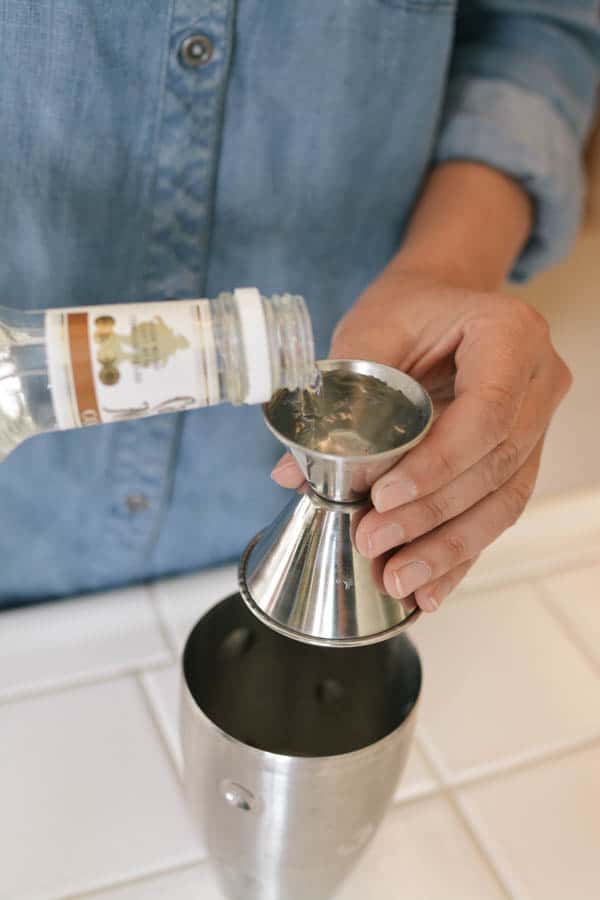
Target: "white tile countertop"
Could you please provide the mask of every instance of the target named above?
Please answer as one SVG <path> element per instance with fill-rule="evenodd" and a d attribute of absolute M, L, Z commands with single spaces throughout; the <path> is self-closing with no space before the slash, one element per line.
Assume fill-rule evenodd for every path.
<path fill-rule="evenodd" d="M 600 894 L 600 491 L 540 501 L 486 554 L 460 590 L 433 616 L 422 617 L 411 632 L 423 657 L 425 678 L 416 744 L 390 813 L 356 870 L 339 894 L 339 900 L 497 900 L 596 900 Z M 178 728 L 179 653 L 190 629 L 207 608 L 237 587 L 234 567 L 133 589 L 0 614 L 0 900 L 223 900 L 182 801 Z"/>

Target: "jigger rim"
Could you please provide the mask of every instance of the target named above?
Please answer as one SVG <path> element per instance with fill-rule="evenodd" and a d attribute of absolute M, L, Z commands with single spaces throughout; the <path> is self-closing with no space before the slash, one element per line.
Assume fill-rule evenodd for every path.
<path fill-rule="evenodd" d="M 342 455 L 313 449 L 290 439 L 275 427 L 270 420 L 268 411 L 273 399 L 262 405 L 263 418 L 268 429 L 288 450 L 294 450 L 314 458 L 333 462 L 346 461 L 370 464 L 395 457 L 400 449 L 404 453 L 422 441 L 433 424 L 434 412 L 433 403 L 429 394 L 414 378 L 401 370 L 384 364 L 366 360 L 341 358 L 333 359 L 317 360 L 316 365 L 321 371 L 344 370 L 372 376 L 403 392 L 403 387 L 397 383 L 399 379 L 411 392 L 420 394 L 427 415 L 423 428 L 409 441 L 377 453 L 357 455 Z M 394 384 L 388 379 L 394 378 Z"/>
<path fill-rule="evenodd" d="M 403 633 L 408 625 L 412 625 L 421 615 L 422 611 L 415 601 L 415 608 L 400 622 L 384 630 L 365 635 L 358 635 L 351 637 L 324 637 L 296 629 L 283 623 L 266 613 L 254 599 L 248 585 L 246 578 L 247 564 L 252 553 L 265 531 L 260 531 L 248 544 L 242 554 L 238 566 L 238 578 L 239 592 L 248 609 L 262 623 L 281 635 L 299 642 L 316 646 L 335 648 L 349 648 L 366 646 L 382 642 Z M 414 599 L 414 594 L 410 596 Z"/>

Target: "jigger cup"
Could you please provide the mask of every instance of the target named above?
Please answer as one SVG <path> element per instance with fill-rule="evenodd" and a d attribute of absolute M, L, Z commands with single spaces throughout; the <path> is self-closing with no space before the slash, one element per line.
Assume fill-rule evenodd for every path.
<path fill-rule="evenodd" d="M 370 508 L 369 491 L 375 481 L 424 438 L 433 420 L 433 408 L 428 394 L 415 380 L 398 370 L 376 363 L 352 360 L 329 360 L 318 363 L 322 379 L 322 416 L 318 423 L 319 445 L 311 446 L 310 435 L 301 442 L 296 439 L 300 418 L 297 392 L 281 391 L 263 408 L 266 425 L 294 456 L 307 481 L 306 491 L 293 497 L 275 521 L 251 541 L 240 559 L 239 574 L 240 591 L 251 612 L 268 626 L 295 640 L 326 646 L 357 646 L 386 640 L 417 618 L 419 610 L 413 595 L 398 601 L 384 591 L 382 558 L 372 561 L 361 556 L 354 546 L 354 536 L 360 520 Z M 360 456 L 322 451 L 323 444 L 327 445 L 327 423 L 331 418 L 333 447 L 341 418 L 327 413 L 341 406 L 344 428 L 359 445 L 363 442 L 371 451 Z M 393 404 L 379 404 L 377 386 L 382 383 L 398 395 L 406 411 L 405 422 L 395 422 L 389 417 L 399 414 Z"/>
<path fill-rule="evenodd" d="M 183 657 L 182 730 L 185 797 L 201 831 L 225 896 L 233 900 L 329 900 L 350 872 L 379 825 L 392 798 L 410 747 L 421 683 L 419 655 L 405 634 L 381 644 L 349 649 L 322 648 L 287 639 L 259 622 L 248 610 L 239 595 L 231 595 L 202 616 L 188 638 Z"/>

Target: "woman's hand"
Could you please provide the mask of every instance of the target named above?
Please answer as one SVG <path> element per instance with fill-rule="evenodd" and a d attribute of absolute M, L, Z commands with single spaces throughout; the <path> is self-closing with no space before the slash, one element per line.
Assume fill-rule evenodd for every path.
<path fill-rule="evenodd" d="M 383 580 L 387 591 L 399 599 L 413 592 L 421 609 L 432 612 L 459 582 L 482 551 L 519 518 L 535 485 L 545 433 L 555 410 L 569 388 L 572 375 L 553 347 L 545 320 L 524 302 L 503 294 L 460 288 L 456 278 L 446 278 L 439 271 L 432 275 L 397 264 L 389 267 L 366 291 L 336 328 L 330 353 L 333 358 L 367 359 L 391 365 L 411 375 L 431 393 L 437 417 L 425 440 L 373 485 L 371 493 L 374 508 L 362 519 L 356 534 L 356 547 L 366 558 L 386 557 Z M 273 472 L 274 479 L 284 487 L 299 487 L 303 479 L 293 460 L 287 455 Z"/>

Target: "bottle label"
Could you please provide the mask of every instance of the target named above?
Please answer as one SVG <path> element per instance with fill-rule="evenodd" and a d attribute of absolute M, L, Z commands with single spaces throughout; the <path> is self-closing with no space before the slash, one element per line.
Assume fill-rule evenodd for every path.
<path fill-rule="evenodd" d="M 220 402 L 220 393 L 209 300 L 179 300 L 175 301 L 98 306 L 71 309 L 49 310 L 46 314 L 46 342 L 51 389 L 58 426 L 63 429 L 110 422 L 211 405 Z"/>

